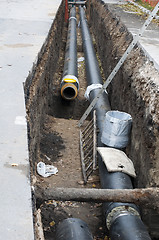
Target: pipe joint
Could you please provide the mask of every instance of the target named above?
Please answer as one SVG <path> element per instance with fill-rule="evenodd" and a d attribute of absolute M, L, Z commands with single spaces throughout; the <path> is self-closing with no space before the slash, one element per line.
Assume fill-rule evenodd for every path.
<path fill-rule="evenodd" d="M 113 208 L 109 214 L 107 215 L 106 220 L 106 225 L 109 231 L 111 226 L 113 224 L 116 219 L 123 216 L 130 215 L 138 216 L 140 219 L 140 215 L 139 213 L 135 208 L 128 206 L 121 206 Z"/>

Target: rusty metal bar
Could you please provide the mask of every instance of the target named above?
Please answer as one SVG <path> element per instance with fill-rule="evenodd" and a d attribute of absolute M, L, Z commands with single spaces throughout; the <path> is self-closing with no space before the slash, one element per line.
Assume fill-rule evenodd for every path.
<path fill-rule="evenodd" d="M 98 189 L 92 188 L 94 189 L 84 188 L 55 188 L 49 187 L 44 190 L 43 190 L 37 186 L 35 188 L 35 192 L 36 198 L 42 199 L 42 201 L 48 200 L 51 199 L 65 201 L 70 201 L 91 202 L 126 202 L 135 203 L 139 205 L 144 205 L 147 207 L 159 209 L 159 188 L 153 188 L 131 189 Z"/>

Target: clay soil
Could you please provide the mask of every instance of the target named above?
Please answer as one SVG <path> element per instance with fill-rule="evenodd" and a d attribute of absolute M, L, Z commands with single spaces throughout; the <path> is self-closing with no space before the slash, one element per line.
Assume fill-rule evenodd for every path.
<path fill-rule="evenodd" d="M 88 103 L 84 97 L 84 93 L 87 85 L 86 82 L 84 61 L 78 62 L 78 71 L 80 86 L 78 97 L 74 101 L 68 102 L 62 99 L 60 95 L 60 84 L 62 77 L 62 73 L 64 61 L 64 51 L 61 51 L 61 55 L 59 61 L 58 68 L 52 82 L 52 92 L 50 95 L 49 110 L 45 117 L 45 121 L 41 133 L 40 149 L 38 155 L 38 162 L 40 161 L 56 166 L 58 169 L 58 174 L 45 178 L 44 178 L 35 173 L 36 184 L 44 191 L 47 186 L 52 187 L 63 187 L 90 188 L 94 187 L 100 189 L 98 173 L 97 169 L 89 179 L 87 185 L 84 185 L 81 169 L 81 165 L 79 145 L 79 133 L 78 122 L 88 104 Z M 79 218 L 85 221 L 88 225 L 94 239 L 107 239 L 105 227 L 105 221 L 102 215 L 102 208 L 101 204 L 89 203 L 55 201 L 52 198 L 50 201 L 44 202 L 36 208 L 40 208 L 44 233 L 45 240 L 52 240 L 56 239 L 55 235 L 57 226 L 64 219 L 71 217 Z M 78 59 L 84 56 L 82 51 L 80 31 L 77 28 L 78 42 Z"/>

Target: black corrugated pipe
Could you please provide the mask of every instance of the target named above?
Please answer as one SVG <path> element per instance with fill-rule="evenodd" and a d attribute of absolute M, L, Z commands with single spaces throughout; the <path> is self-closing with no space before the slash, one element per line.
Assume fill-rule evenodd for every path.
<path fill-rule="evenodd" d="M 103 208 L 106 220 L 106 225 L 110 233 L 111 240 L 151 240 L 146 228 L 141 220 L 138 207 L 134 204 L 124 203 L 113 203 L 104 203 Z M 85 58 L 86 72 L 87 80 L 89 87 L 91 84 L 95 88 L 90 92 L 89 96 L 90 102 L 95 98 L 99 91 L 99 89 L 94 85 L 98 84 L 102 84 L 102 78 L 100 72 L 91 37 L 87 23 L 84 10 L 81 6 L 79 8 L 80 12 L 81 26 L 83 45 Z M 99 172 L 101 184 L 102 189 L 131 189 L 133 188 L 130 176 L 124 173 L 120 172 L 109 173 L 106 168 L 106 167 L 99 155 L 98 160 Z M 103 128 L 104 119 L 106 111 L 110 110 L 110 107 L 107 94 L 103 94 L 99 99 L 95 107 L 97 114 L 97 127 L 99 128 L 98 141 L 98 147 L 104 146 L 101 140 L 101 136 Z"/>
<path fill-rule="evenodd" d="M 78 94 L 79 84 L 77 76 L 78 76 L 77 63 L 77 43 L 76 24 L 77 20 L 76 19 L 76 10 L 75 6 L 71 8 L 70 13 L 69 22 L 67 39 L 65 57 L 65 61 L 64 65 L 63 78 L 61 84 L 61 95 L 64 99 L 68 100 L 72 100 L 76 98 L 77 94 Z"/>
<path fill-rule="evenodd" d="M 58 225 L 56 233 L 56 240 L 93 240 L 92 234 L 90 232 L 87 224 L 83 221 L 79 219 L 75 218 L 69 218 L 64 220 Z"/>

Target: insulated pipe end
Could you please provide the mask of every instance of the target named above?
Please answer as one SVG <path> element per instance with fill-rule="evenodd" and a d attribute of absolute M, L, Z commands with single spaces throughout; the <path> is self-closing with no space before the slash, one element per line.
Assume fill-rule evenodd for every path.
<path fill-rule="evenodd" d="M 62 80 L 61 85 L 61 96 L 66 100 L 74 100 L 77 96 L 79 88 L 79 82 L 77 77 L 73 75 L 65 75 Z"/>
<path fill-rule="evenodd" d="M 77 87 L 73 84 L 71 83 L 65 83 L 61 88 L 61 96 L 66 100 L 73 100 L 77 97 L 78 91 Z"/>

